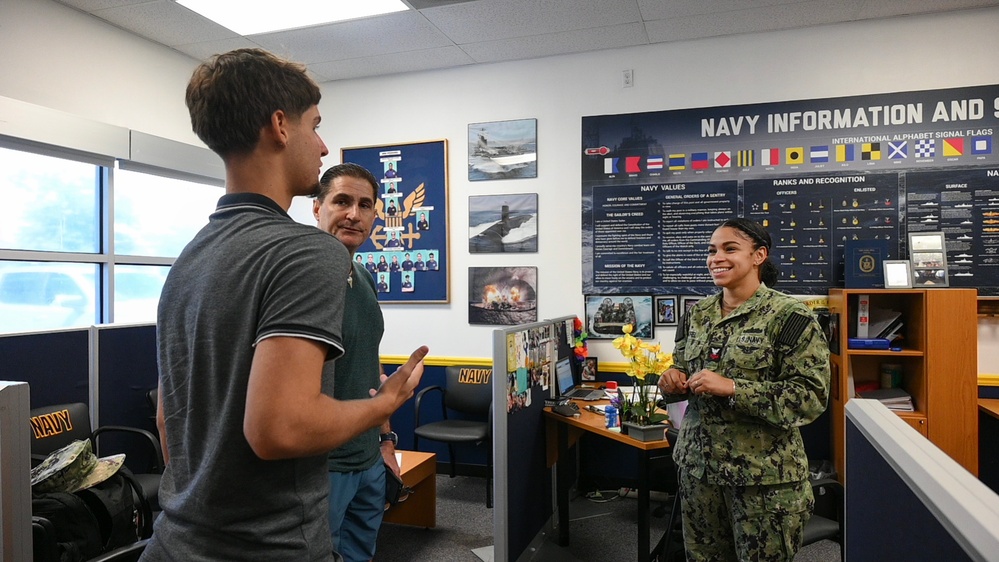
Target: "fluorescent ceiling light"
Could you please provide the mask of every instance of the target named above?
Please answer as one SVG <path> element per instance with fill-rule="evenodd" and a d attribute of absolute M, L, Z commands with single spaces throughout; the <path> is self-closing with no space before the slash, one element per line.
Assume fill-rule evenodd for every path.
<path fill-rule="evenodd" d="M 310 26 L 401 11 L 410 9 L 400 0 L 241 0 L 237 1 L 223 0 L 175 0 L 180 4 L 217 23 L 241 35 L 249 35 Z"/>

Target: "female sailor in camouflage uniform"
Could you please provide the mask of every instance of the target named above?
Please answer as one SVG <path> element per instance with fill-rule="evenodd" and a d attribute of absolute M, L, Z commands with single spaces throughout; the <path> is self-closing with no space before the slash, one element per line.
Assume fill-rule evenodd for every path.
<path fill-rule="evenodd" d="M 791 561 L 801 542 L 803 529 L 813 505 L 805 451 L 798 428 L 815 420 L 826 408 L 830 379 L 828 346 L 817 322 L 804 304 L 773 289 L 779 273 L 769 258 L 771 238 L 762 226 L 748 219 L 729 219 L 715 230 L 709 242 L 707 265 L 714 282 L 723 291 L 696 304 L 680 323 L 674 352 L 675 364 L 658 382 L 664 394 L 689 394 L 689 403 L 673 457 L 679 468 L 682 499 L 683 531 L 688 560 L 732 561 L 737 560 Z"/>

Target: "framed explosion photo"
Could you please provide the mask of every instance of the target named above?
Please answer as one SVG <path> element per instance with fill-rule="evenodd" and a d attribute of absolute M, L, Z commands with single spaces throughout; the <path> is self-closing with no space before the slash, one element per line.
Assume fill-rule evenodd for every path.
<path fill-rule="evenodd" d="M 589 337 L 597 339 L 613 339 L 623 335 L 622 328 L 630 323 L 633 327 L 631 334 L 637 338 L 651 338 L 654 332 L 653 327 L 653 297 L 649 295 L 614 295 L 586 295 L 585 300 L 586 322 Z"/>
<path fill-rule="evenodd" d="M 468 316 L 470 324 L 501 325 L 513 325 L 530 323 L 537 321 L 537 267 L 470 267 L 468 279 Z"/>

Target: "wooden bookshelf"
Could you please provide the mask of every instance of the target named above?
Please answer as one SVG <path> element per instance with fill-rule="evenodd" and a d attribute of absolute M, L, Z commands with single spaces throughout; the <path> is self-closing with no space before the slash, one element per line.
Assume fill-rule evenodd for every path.
<path fill-rule="evenodd" d="M 912 396 L 915 412 L 897 412 L 899 416 L 973 474 L 978 473 L 977 396 L 977 330 L 978 298 L 975 289 L 832 289 L 829 294 L 830 315 L 838 315 L 836 341 L 831 346 L 832 387 L 830 404 L 833 427 L 833 448 L 837 470 L 842 481 L 845 473 L 845 404 L 851 398 L 850 389 L 862 384 L 880 381 L 881 364 L 886 363 L 902 364 L 904 372 L 900 386 Z M 857 295 L 870 295 L 871 307 L 901 311 L 904 323 L 902 351 L 849 349 L 848 340 L 856 325 Z"/>

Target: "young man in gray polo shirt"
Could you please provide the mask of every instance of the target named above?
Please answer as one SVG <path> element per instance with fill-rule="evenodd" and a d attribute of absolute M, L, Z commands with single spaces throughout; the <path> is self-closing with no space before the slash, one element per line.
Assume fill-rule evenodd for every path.
<path fill-rule="evenodd" d="M 159 498 L 163 510 L 141 560 L 335 560 L 328 527 L 326 453 L 372 427 L 380 427 L 411 394 L 422 376 L 422 360 L 428 350 L 422 346 L 369 400 L 339 401 L 329 396 L 332 381 L 322 376 L 323 362 L 343 354 L 340 326 L 351 257 L 340 242 L 320 230 L 294 222 L 286 213 L 294 196 L 313 194 L 326 147 L 318 134 L 320 90 L 301 66 L 257 49 L 241 49 L 213 57 L 196 68 L 186 91 L 194 132 L 224 160 L 227 189 L 211 219 L 177 258 L 163 288 L 157 317 L 159 381 L 157 420 L 166 461 Z"/>

